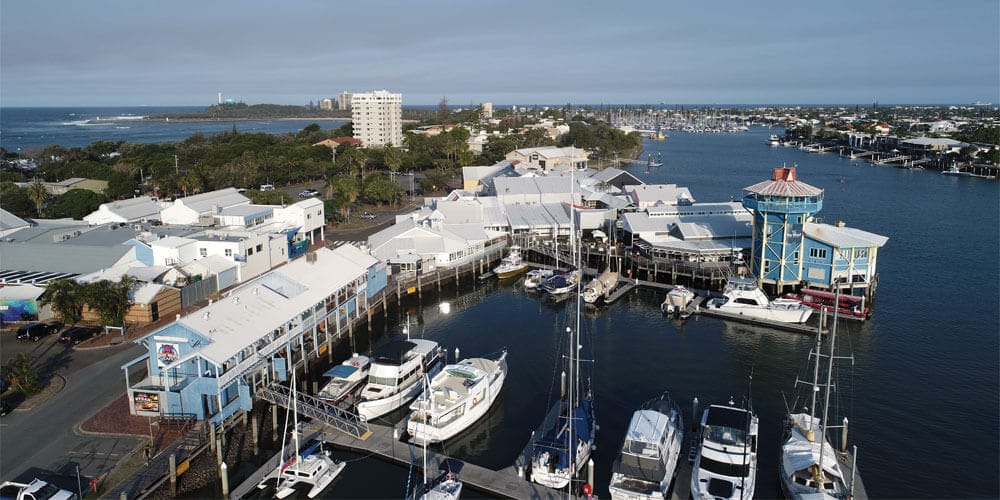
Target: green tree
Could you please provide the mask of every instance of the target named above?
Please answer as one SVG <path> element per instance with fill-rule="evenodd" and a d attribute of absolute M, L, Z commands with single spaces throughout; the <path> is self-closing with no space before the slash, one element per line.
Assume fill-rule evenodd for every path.
<path fill-rule="evenodd" d="M 437 119 L 440 124 L 445 124 L 449 123 L 451 116 L 451 112 L 448 106 L 448 100 L 444 96 L 438 104 L 437 113 Z"/>
<path fill-rule="evenodd" d="M 402 152 L 397 148 L 388 145 L 384 150 L 384 164 L 391 172 L 398 172 L 402 166 L 403 160 Z"/>
<path fill-rule="evenodd" d="M 62 322 L 66 324 L 75 324 L 81 320 L 83 307 L 85 303 L 84 288 L 80 283 L 71 279 L 62 279 L 50 282 L 39 299 L 40 305 L 51 305 Z"/>
<path fill-rule="evenodd" d="M 6 181 L 0 183 L 0 207 L 19 217 L 31 217 L 35 208 L 34 204 L 28 195 L 27 189 L 19 187 L 12 182 Z"/>
<path fill-rule="evenodd" d="M 50 218 L 71 218 L 79 220 L 98 209 L 101 204 L 108 201 L 107 196 L 83 189 L 71 189 L 64 194 L 54 197 L 50 203 L 46 206 L 45 215 Z"/>
<path fill-rule="evenodd" d="M 49 193 L 44 185 L 37 179 L 27 187 L 27 194 L 29 198 L 35 205 L 38 216 L 42 216 L 42 205 L 49 199 Z"/>
<path fill-rule="evenodd" d="M 84 284 L 84 294 L 86 298 L 86 304 L 97 313 L 100 323 L 107 326 L 124 326 L 124 320 L 127 313 L 132 304 L 130 293 L 138 280 L 129 276 L 124 276 L 117 282 L 102 280 Z"/>
<path fill-rule="evenodd" d="M 24 352 L 18 354 L 11 359 L 3 366 L 2 370 L 4 378 L 15 388 L 26 396 L 32 395 L 40 391 L 41 387 L 40 385 L 38 372 L 34 367 L 31 358 Z"/>
<path fill-rule="evenodd" d="M 326 184 L 323 189 L 325 197 L 332 202 L 337 205 L 344 219 L 349 220 L 351 209 L 361 192 L 360 183 L 353 177 L 345 175 L 337 175 L 328 179 Z"/>
<path fill-rule="evenodd" d="M 387 176 L 382 174 L 370 176 L 364 187 L 364 194 L 366 198 L 380 205 L 385 204 L 395 204 L 402 195 L 404 191 L 402 187 Z"/>

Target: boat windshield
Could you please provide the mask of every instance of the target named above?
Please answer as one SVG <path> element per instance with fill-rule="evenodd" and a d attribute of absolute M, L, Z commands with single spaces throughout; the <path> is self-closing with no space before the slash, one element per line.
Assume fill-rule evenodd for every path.
<path fill-rule="evenodd" d="M 744 446 L 746 438 L 746 432 L 741 429 L 717 425 L 711 426 L 705 425 L 704 434 L 706 440 L 728 446 Z"/>
<path fill-rule="evenodd" d="M 651 443 L 633 440 L 626 440 L 624 448 L 628 453 L 639 456 L 651 457 L 655 458 L 659 456 L 659 451 L 657 446 Z"/>
<path fill-rule="evenodd" d="M 739 463 L 731 464 L 713 460 L 702 455 L 700 463 L 700 468 L 715 474 L 731 477 L 744 477 L 749 475 L 750 467 L 749 463 Z"/>
<path fill-rule="evenodd" d="M 397 379 L 393 377 L 385 377 L 370 375 L 368 381 L 370 384 L 381 385 L 391 387 L 395 387 L 397 384 Z"/>

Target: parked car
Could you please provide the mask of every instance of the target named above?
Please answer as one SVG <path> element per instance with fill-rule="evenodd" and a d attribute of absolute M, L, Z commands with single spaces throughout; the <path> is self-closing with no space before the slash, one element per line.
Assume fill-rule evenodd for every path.
<path fill-rule="evenodd" d="M 319 194 L 317 190 L 313 189 L 306 189 L 298 194 L 299 197 L 305 198 L 315 196 Z"/>
<path fill-rule="evenodd" d="M 12 409 L 7 402 L 1 399 L 0 400 L 0 416 L 4 416 L 9 413 Z"/>
<path fill-rule="evenodd" d="M 26 340 L 37 341 L 44 336 L 52 332 L 53 330 L 51 326 L 44 323 L 37 322 L 35 323 L 29 323 L 18 328 L 16 335 L 17 340 Z"/>
<path fill-rule="evenodd" d="M 94 336 L 98 330 L 97 328 L 89 327 L 76 326 L 68 329 L 58 338 L 59 342 L 75 345 Z"/>
<path fill-rule="evenodd" d="M 360 217 L 361 219 L 370 220 L 375 220 L 377 215 L 369 212 L 364 212 Z"/>
<path fill-rule="evenodd" d="M 10 383 L 5 379 L 1 377 L 0 378 L 0 393 L 2 393 L 6 391 L 10 387 Z"/>

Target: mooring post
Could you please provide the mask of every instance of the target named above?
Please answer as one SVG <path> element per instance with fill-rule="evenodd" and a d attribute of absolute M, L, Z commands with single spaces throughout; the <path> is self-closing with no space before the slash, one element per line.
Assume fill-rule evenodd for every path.
<path fill-rule="evenodd" d="M 277 404 L 272 404 L 272 413 L 271 411 L 272 419 L 272 439 L 277 439 L 278 433 L 278 408 Z"/>
<path fill-rule="evenodd" d="M 222 495 L 224 499 L 229 499 L 229 489 L 228 468 L 225 462 L 222 462 L 220 466 L 220 477 L 222 485 Z"/>
<path fill-rule="evenodd" d="M 251 429 L 252 439 L 254 454 L 256 455 L 258 452 L 259 432 L 258 427 L 258 419 L 256 413 L 251 416 Z"/>
<path fill-rule="evenodd" d="M 176 454 L 173 453 L 168 456 L 169 473 L 170 493 L 171 497 L 175 497 L 177 494 L 177 484 L 176 461 Z"/>
<path fill-rule="evenodd" d="M 210 422 L 209 425 L 209 434 L 210 450 L 214 452 L 216 449 L 216 429 L 215 424 Z"/>

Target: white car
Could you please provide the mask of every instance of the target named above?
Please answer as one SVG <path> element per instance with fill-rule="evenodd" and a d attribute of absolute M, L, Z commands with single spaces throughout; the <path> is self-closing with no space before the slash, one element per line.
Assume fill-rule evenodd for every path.
<path fill-rule="evenodd" d="M 317 190 L 313 189 L 306 189 L 298 194 L 299 197 L 305 198 L 315 196 L 319 194 Z"/>

